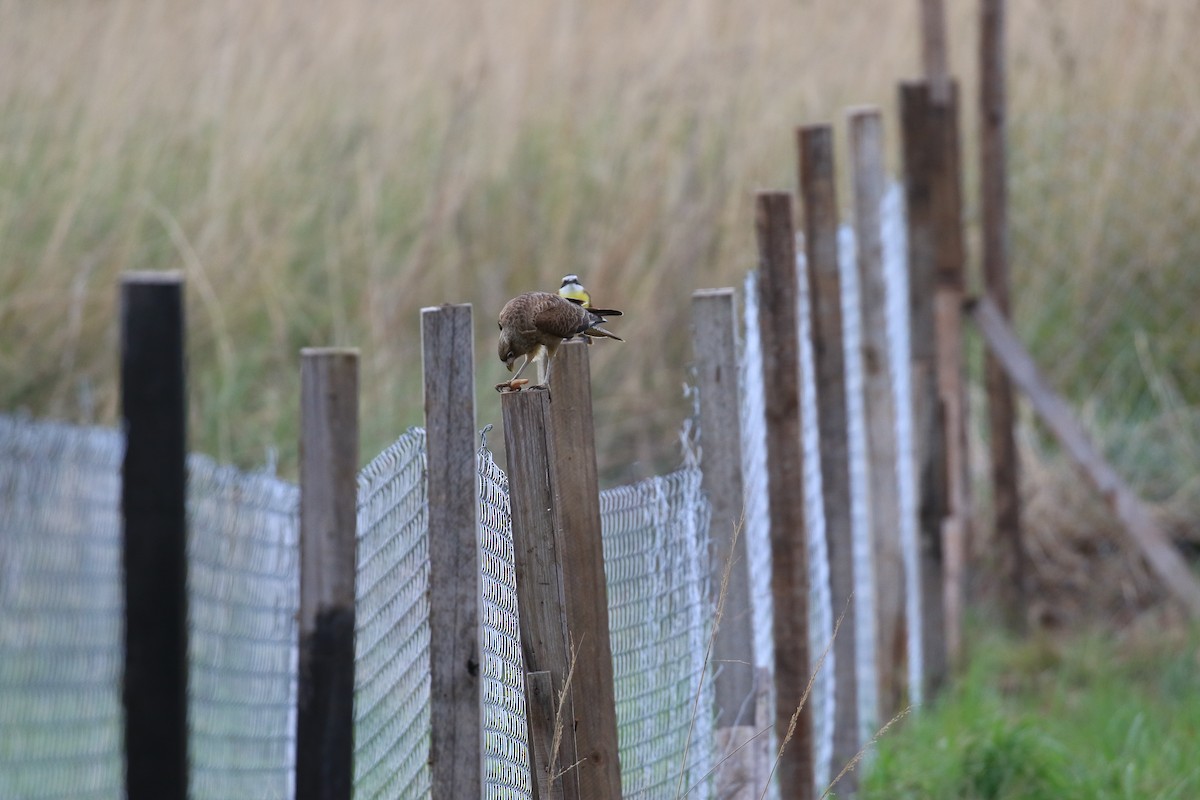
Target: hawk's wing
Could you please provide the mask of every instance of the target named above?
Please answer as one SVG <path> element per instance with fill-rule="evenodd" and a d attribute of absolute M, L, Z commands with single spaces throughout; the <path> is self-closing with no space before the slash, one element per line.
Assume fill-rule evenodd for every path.
<path fill-rule="evenodd" d="M 534 326 L 540 333 L 564 339 L 574 336 L 588 329 L 593 323 L 593 315 L 580 305 L 571 302 L 557 295 L 547 293 L 544 297 L 539 297 L 533 317 Z"/>

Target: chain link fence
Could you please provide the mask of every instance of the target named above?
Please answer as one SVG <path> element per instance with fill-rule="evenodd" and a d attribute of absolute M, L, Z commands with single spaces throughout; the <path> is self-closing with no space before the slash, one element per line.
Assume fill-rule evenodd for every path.
<path fill-rule="evenodd" d="M 355 798 L 428 797 L 431 777 L 428 765 L 430 720 L 428 523 L 425 472 L 425 435 L 420 429 L 411 429 L 369 463 L 359 474 L 355 681 Z"/>
<path fill-rule="evenodd" d="M 485 771 L 484 800 L 522 800 L 533 797 L 525 699 L 525 674 L 520 636 L 515 567 L 507 477 L 496 463 L 485 441 L 489 426 L 484 429 L 478 454 L 481 591 L 483 714 Z"/>
<path fill-rule="evenodd" d="M 119 798 L 123 795 L 122 735 L 119 691 L 123 602 L 119 574 L 121 567 L 120 466 L 124 448 L 122 437 L 114 431 L 0 417 L 0 710 L 0 798 Z"/>
<path fill-rule="evenodd" d="M 692 466 L 661 476 L 604 491 L 600 497 L 623 789 L 627 798 L 673 798 L 694 787 L 690 797 L 708 797 L 704 778 L 712 767 L 712 685 L 705 657 L 710 637 L 713 608 L 709 589 L 707 542 L 709 507 L 700 489 L 701 473 Z"/>
<path fill-rule="evenodd" d="M 119 684 L 121 615 L 119 490 L 122 443 L 119 433 L 0 417 L 0 515 L 5 527 L 0 560 L 0 702 L 8 711 L 0 721 L 0 797 L 120 797 L 122 790 Z M 244 473 L 193 455 L 189 460 L 192 786 L 196 798 L 293 797 L 298 592 L 298 489 L 267 474 Z M 623 781 L 627 798 L 711 797 L 714 764 L 711 667 L 707 659 L 714 605 L 707 548 L 709 510 L 692 453 L 678 471 L 600 493 Z M 413 428 L 373 460 L 359 475 L 355 733 L 355 796 L 361 799 L 430 796 L 429 564 L 424 432 Z M 488 799 L 532 797 L 508 484 L 483 439 L 476 454 L 481 574 L 481 662 L 485 793 Z M 746 278 L 741 370 L 745 512 L 756 666 L 773 669 L 763 381 L 754 274 Z M 864 506 L 864 444 L 857 345 L 858 312 L 852 236 L 842 242 L 849 389 L 858 611 L 857 693 L 864 736 L 873 732 L 874 686 L 869 534 Z M 815 657 L 827 650 L 838 610 L 831 607 L 823 511 L 806 277 L 799 258 L 805 495 L 810 571 L 810 646 Z M 915 519 L 907 379 L 907 338 L 902 209 L 899 190 L 891 191 L 884 217 L 886 270 L 891 292 L 903 537 L 909 586 L 916 586 Z M 823 788 L 832 777 L 833 675 L 838 668 L 830 650 L 812 692 L 817 784 Z M 909 626 L 912 697 L 919 702 L 920 654 L 916 626 Z M 918 595 L 909 591 L 909 616 L 916 619 Z"/>

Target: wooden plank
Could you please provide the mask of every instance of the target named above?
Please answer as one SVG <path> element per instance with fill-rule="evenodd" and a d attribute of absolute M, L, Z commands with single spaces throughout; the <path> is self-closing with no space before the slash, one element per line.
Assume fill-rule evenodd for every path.
<path fill-rule="evenodd" d="M 951 83 L 947 97 L 940 102 L 932 85 L 926 92 L 927 146 L 931 148 L 931 198 L 936 282 L 935 313 L 937 383 L 943 429 L 946 509 L 942 526 L 946 647 L 950 667 L 963 665 L 963 619 L 967 541 L 971 524 L 971 507 L 967 423 L 967 401 L 964 369 L 962 304 L 964 296 L 966 254 L 962 218 L 962 189 L 957 87 Z"/>
<path fill-rule="evenodd" d="M 123 693 L 126 790 L 129 800 L 182 799 L 188 795 L 188 667 L 186 521 L 186 416 L 183 277 L 176 273 L 125 273 L 121 285 L 121 414 L 126 443 L 122 469 L 123 563 L 125 614 Z"/>
<path fill-rule="evenodd" d="M 797 131 L 798 179 L 802 199 L 817 407 L 825 530 L 829 557 L 831 601 L 835 613 L 846 612 L 832 650 L 839 667 L 834 674 L 833 767 L 836 772 L 858 755 L 861 745 L 857 683 L 857 624 L 854 595 L 855 589 L 844 334 L 838 243 L 838 210 L 836 197 L 832 126 L 820 125 L 801 126 Z M 838 782 L 839 793 L 853 795 L 857 788 L 857 773 L 851 770 Z"/>
<path fill-rule="evenodd" d="M 563 543 L 556 535 L 551 464 L 549 391 L 529 390 L 500 395 L 509 481 L 521 638 L 527 673 L 549 672 L 555 703 L 555 725 L 560 726 L 561 740 L 555 761 L 534 764 L 534 778 L 537 783 L 560 783 L 563 798 L 575 800 L 580 797 L 574 727 L 576 717 L 570 691 L 566 692 L 559 713 L 557 701 L 564 692 L 571 660 L 566 618 L 561 557 Z M 530 729 L 531 742 L 541 734 Z"/>
<path fill-rule="evenodd" d="M 759 258 L 759 324 L 762 343 L 768 478 L 768 498 L 772 564 L 771 585 L 774 609 L 773 622 L 776 691 L 775 726 L 781 744 L 791 737 L 778 763 L 779 784 L 788 800 L 809 800 L 814 796 L 815 782 L 811 702 L 796 712 L 812 674 L 808 630 L 809 585 L 804 500 L 798 335 L 798 285 L 791 195 L 784 192 L 760 192 L 756 199 L 756 229 Z"/>
<path fill-rule="evenodd" d="M 909 273 L 910 361 L 913 415 L 912 426 L 917 484 L 922 662 L 925 668 L 921 683 L 924 699 L 931 699 L 944 681 L 947 669 L 943 593 L 942 523 L 947 507 L 944 465 L 944 440 L 936 372 L 936 336 L 934 320 L 934 298 L 936 290 L 935 236 L 933 176 L 936 172 L 938 155 L 929 140 L 928 87 L 922 83 L 905 83 L 900 85 L 900 98 Z"/>
<path fill-rule="evenodd" d="M 876 628 L 876 660 L 879 706 L 875 720 L 889 720 L 903 708 L 907 681 L 907 652 L 905 608 L 906 581 L 900 532 L 900 510 L 897 468 L 896 415 L 891 375 L 889 371 L 890 333 L 887 310 L 888 296 L 883 262 L 882 211 L 886 186 L 882 113 L 876 108 L 856 108 L 848 112 L 853 181 L 857 267 L 862 336 L 861 344 L 864 384 L 864 412 L 867 437 L 870 530 L 873 550 Z"/>
<path fill-rule="evenodd" d="M 1010 317 L 1010 282 L 1008 257 L 1006 109 L 1005 54 L 1004 50 L 1005 0 L 981 0 L 980 51 L 980 185 L 983 280 L 988 295 L 1005 318 Z M 994 539 L 1002 550 L 1001 563 L 1005 565 L 1006 576 L 1001 582 L 1002 604 L 1008 626 L 1019 633 L 1025 629 L 1028 592 L 1028 560 L 1022 537 L 1020 516 L 1019 467 L 1015 433 L 1016 418 L 1012 387 L 1002 366 L 991 351 L 985 353 L 985 376 L 989 421 L 989 450 L 993 503 Z"/>
<path fill-rule="evenodd" d="M 566 341 L 559 347 L 551 377 L 550 393 L 551 477 L 556 534 L 560 542 L 568 630 L 577 652 L 577 668 L 571 691 L 576 708 L 587 710 L 575 718 L 575 733 L 580 797 L 590 800 L 620 799 L 621 787 L 614 680 L 603 551 L 588 349 L 585 341 Z"/>
<path fill-rule="evenodd" d="M 299 800 L 349 800 L 352 791 L 353 733 L 357 481 L 359 433 L 358 414 L 358 350 L 345 348 L 308 348 L 301 351 L 300 530 L 300 639 L 296 763 L 296 795 Z"/>
<path fill-rule="evenodd" d="M 988 345 L 1018 388 L 1024 393 L 1039 416 L 1123 524 L 1128 535 L 1171 594 L 1182 606 L 1192 619 L 1200 619 L 1200 583 L 1153 515 L 1097 449 L 1065 401 L 1051 388 L 1038 369 L 1032 357 L 1008 324 L 1000 310 L 990 298 L 985 297 L 968 308 Z"/>
<path fill-rule="evenodd" d="M 472 310 L 469 304 L 425 308 L 421 311 L 427 465 L 429 547 L 431 711 L 430 765 L 433 797 L 481 797 L 484 769 L 483 756 L 480 663 L 482 649 L 479 606 L 481 586 L 478 539 L 478 503 L 467 501 L 477 495 L 475 401 Z"/>
<path fill-rule="evenodd" d="M 733 288 L 701 290 L 692 294 L 692 331 L 697 387 L 699 392 L 702 487 L 710 503 L 711 517 L 708 535 L 713 607 L 720 609 L 713 644 L 716 757 L 719 763 L 715 777 L 717 796 L 727 798 L 749 797 L 762 786 L 767 776 L 758 774 L 754 747 L 737 748 L 752 736 L 755 710 L 755 672 L 749 568 L 744 533 L 744 489 L 741 460 L 742 451 L 739 383 L 738 321 Z"/>
<path fill-rule="evenodd" d="M 950 78 L 947 31 L 944 0 L 920 0 L 921 59 L 923 75 L 931 87 L 934 102 L 941 104 L 948 101 Z"/>

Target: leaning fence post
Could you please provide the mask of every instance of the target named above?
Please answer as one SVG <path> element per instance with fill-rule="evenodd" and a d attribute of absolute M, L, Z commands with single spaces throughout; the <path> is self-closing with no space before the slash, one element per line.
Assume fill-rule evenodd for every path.
<path fill-rule="evenodd" d="M 183 280 L 178 273 L 125 273 L 121 286 L 121 405 L 126 444 L 122 470 L 123 555 L 125 615 L 123 692 L 126 789 L 129 800 L 184 800 L 188 789 L 188 725 L 187 702 L 188 668 L 186 526 L 186 423 Z"/>
<path fill-rule="evenodd" d="M 867 438 L 871 539 L 873 548 L 879 711 L 879 719 L 890 720 L 900 709 L 905 693 L 907 651 L 905 616 L 906 585 L 900 532 L 900 511 L 897 469 L 896 415 L 889 361 L 891 335 L 887 312 L 887 289 L 883 264 L 882 211 L 886 180 L 882 115 L 877 107 L 852 109 L 848 114 L 853 175 L 856 251 L 861 314 L 864 407 Z"/>
<path fill-rule="evenodd" d="M 760 192 L 757 197 L 756 228 L 759 257 L 759 322 L 762 347 L 767 451 L 768 497 L 771 548 L 776 692 L 775 729 L 781 743 L 787 739 L 795 713 L 795 728 L 778 764 L 779 784 L 790 792 L 788 800 L 809 800 L 815 792 L 812 703 L 800 705 L 811 676 L 808 618 L 809 579 L 804 504 L 803 454 L 801 445 L 800 388 L 798 333 L 798 286 L 791 195 L 785 192 Z"/>
<path fill-rule="evenodd" d="M 425 308 L 421 311 L 427 460 L 430 631 L 431 721 L 430 756 L 432 792 L 434 797 L 481 797 L 483 776 L 480 659 L 480 568 L 479 561 L 473 341 L 471 305 L 464 304 Z"/>
<path fill-rule="evenodd" d="M 859 711 L 856 669 L 846 667 L 856 664 L 858 618 L 854 596 L 855 578 L 850 473 L 846 373 L 841 283 L 838 252 L 838 213 L 835 189 L 832 128 L 828 125 L 811 125 L 797 129 L 799 164 L 798 180 L 802 197 L 819 434 L 822 493 L 830 571 L 830 589 L 833 614 L 844 614 L 833 648 L 837 669 L 834 675 L 833 767 L 839 770 L 854 759 L 860 750 Z M 851 769 L 839 782 L 838 791 L 852 796 L 857 786 L 857 773 Z"/>
<path fill-rule="evenodd" d="M 301 351 L 300 534 L 300 640 L 296 761 L 296 800 L 349 800 L 352 789 L 357 482 L 358 458 L 358 353 L 357 349 L 309 348 Z"/>
<path fill-rule="evenodd" d="M 580 796 L 620 800 L 621 778 L 618 745 L 614 677 L 601 524 L 589 361 L 587 343 L 573 340 L 559 347 L 551 380 L 550 408 L 551 460 L 554 517 L 559 539 L 564 545 L 561 552 L 567 623 L 576 650 L 577 668 L 571 691 L 577 708 L 586 710 L 575 717 Z"/>
<path fill-rule="evenodd" d="M 739 800 L 757 798 L 766 775 L 757 775 L 758 748 L 753 744 L 743 747 L 755 734 L 755 674 L 748 566 L 744 521 L 744 488 L 741 460 L 742 449 L 735 293 L 732 288 L 701 290 L 692 294 L 692 329 L 697 388 L 699 392 L 702 484 L 712 510 L 708 540 L 714 606 L 721 609 L 713 644 L 716 756 L 719 765 L 715 776 L 717 797 Z"/>
<path fill-rule="evenodd" d="M 521 643 L 527 673 L 530 753 L 540 800 L 562 797 L 566 800 L 577 800 L 580 796 L 578 771 L 571 767 L 578 761 L 574 731 L 575 711 L 567 681 L 571 658 L 566 621 L 561 555 L 564 543 L 557 537 L 553 507 L 555 502 L 551 475 L 550 396 L 544 389 L 507 392 L 500 396 L 508 471 Z M 555 716 L 550 719 L 545 715 L 547 690 L 551 693 Z M 534 674 L 549 672 L 549 687 L 544 676 Z"/>

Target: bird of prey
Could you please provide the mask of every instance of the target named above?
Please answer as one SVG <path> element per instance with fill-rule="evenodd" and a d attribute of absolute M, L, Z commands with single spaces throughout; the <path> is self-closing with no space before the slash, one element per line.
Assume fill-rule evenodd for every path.
<path fill-rule="evenodd" d="M 554 356 L 560 343 L 578 334 L 590 338 L 611 338 L 623 342 L 620 337 L 601 327 L 608 316 L 620 316 L 622 312 L 615 310 L 586 308 L 556 294 L 535 291 L 518 295 L 506 303 L 499 316 L 498 356 L 511 373 L 518 356 L 526 358 L 510 381 L 498 385 L 496 389 L 513 388 L 521 374 L 530 363 L 540 358 L 546 359 L 546 383 L 548 383 Z"/>
<path fill-rule="evenodd" d="M 561 296 L 586 308 L 590 308 L 591 296 L 581 283 L 577 275 L 573 274 L 569 274 L 563 277 L 558 293 Z"/>

